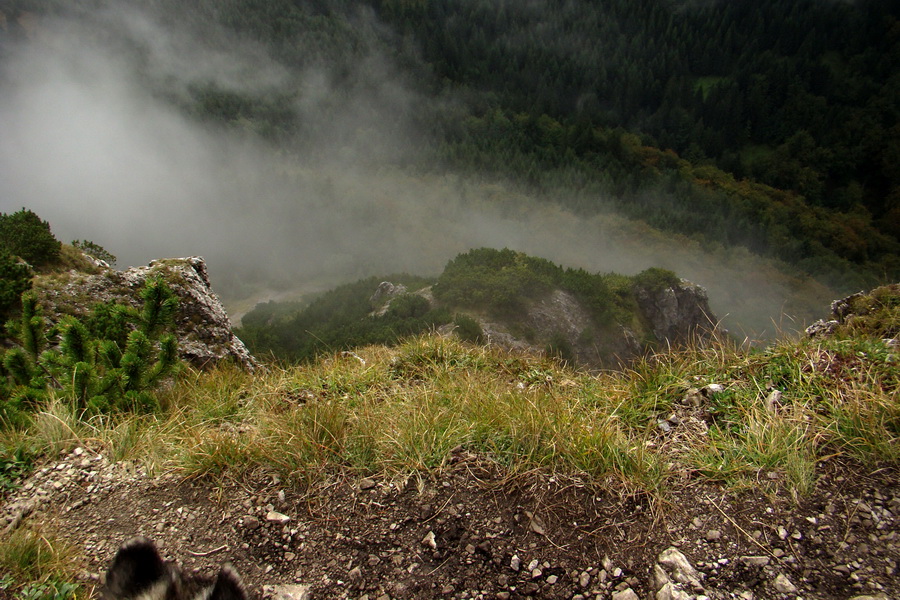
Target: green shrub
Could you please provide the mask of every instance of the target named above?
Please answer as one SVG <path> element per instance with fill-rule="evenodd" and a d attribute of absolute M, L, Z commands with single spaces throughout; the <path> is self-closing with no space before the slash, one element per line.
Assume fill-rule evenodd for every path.
<path fill-rule="evenodd" d="M 418 334 L 451 321 L 452 317 L 448 310 L 432 309 L 426 299 L 416 294 L 405 294 L 392 298 L 388 310 L 380 317 L 373 317 L 371 297 L 381 282 L 388 280 L 405 286 L 409 289 L 419 289 L 433 283 L 428 279 L 401 274 L 396 274 L 388 277 L 372 277 L 338 287 L 319 296 L 307 304 L 267 302 L 259 305 L 242 319 L 242 327 L 235 331 L 255 355 L 273 354 L 279 358 L 296 361 L 311 361 L 321 354 L 372 344 L 394 344 L 403 337 Z"/>
<path fill-rule="evenodd" d="M 0 323 L 4 322 L 18 306 L 22 294 L 31 288 L 32 271 L 26 264 L 21 263 L 16 257 L 6 251 L 0 251 Z"/>
<path fill-rule="evenodd" d="M 111 266 L 116 264 L 117 257 L 98 244 L 88 240 L 74 240 L 71 245 L 88 255 L 96 259 L 104 261 Z"/>
<path fill-rule="evenodd" d="M 468 315 L 462 314 L 457 314 L 452 321 L 456 327 L 455 333 L 461 340 L 472 343 L 481 344 L 485 343 L 485 336 L 482 328 L 478 321 Z"/>
<path fill-rule="evenodd" d="M 545 259 L 533 257 L 507 249 L 501 250 L 479 248 L 460 255 L 449 262 L 434 288 L 435 297 L 451 306 L 489 311 L 495 317 L 514 319 L 526 308 L 525 303 L 530 299 L 540 298 L 554 288 L 562 289 L 576 296 L 590 312 L 597 325 L 603 325 L 614 319 L 618 301 L 602 275 L 590 273 L 582 269 L 565 269 Z"/>
<path fill-rule="evenodd" d="M 15 424 L 23 419 L 23 414 L 43 404 L 51 390 L 74 402 L 78 408 L 90 412 L 105 412 L 112 409 L 147 411 L 157 407 L 151 391 L 176 368 L 178 362 L 176 337 L 168 331 L 173 323 L 178 300 L 161 279 L 147 281 L 141 293 L 144 305 L 140 311 L 122 306 L 100 305 L 83 321 L 69 315 L 48 331 L 35 295 L 27 293 L 22 296 L 22 315 L 13 325 L 12 334 L 18 345 L 3 353 L 0 369 L 0 385 L 5 387 L 5 401 L 0 404 L 0 416 L 8 424 Z"/>
<path fill-rule="evenodd" d="M 660 268 L 653 267 L 645 270 L 633 277 L 633 284 L 635 289 L 646 290 L 652 292 L 658 292 L 662 290 L 679 286 L 682 280 L 672 271 Z"/>
<path fill-rule="evenodd" d="M 423 317 L 430 309 L 430 304 L 427 299 L 419 295 L 415 294 L 405 293 L 393 298 L 390 302 L 386 315 L 393 318 L 403 319 Z"/>
<path fill-rule="evenodd" d="M 566 336 L 558 332 L 552 335 L 545 348 L 545 351 L 547 355 L 560 361 L 572 365 L 576 364 L 577 360 L 574 348 Z"/>
<path fill-rule="evenodd" d="M 499 250 L 487 248 L 479 248 L 459 255 L 448 263 L 434 288 L 435 297 L 451 306 L 487 310 L 496 315 L 512 315 L 522 310 L 524 300 L 538 296 L 549 289 L 559 268 L 549 262 L 507 249 Z"/>
<path fill-rule="evenodd" d="M 52 234 L 49 223 L 40 219 L 40 217 L 30 210 L 24 208 L 17 212 L 10 214 L 0 213 L 0 249 L 20 257 L 35 267 L 59 262 L 61 244 Z"/>

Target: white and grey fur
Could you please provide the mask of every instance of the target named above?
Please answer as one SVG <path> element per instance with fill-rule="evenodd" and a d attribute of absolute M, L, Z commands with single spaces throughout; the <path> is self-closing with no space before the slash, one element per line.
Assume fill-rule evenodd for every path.
<path fill-rule="evenodd" d="M 183 575 L 177 567 L 164 561 L 153 543 L 145 537 L 135 537 L 120 548 L 107 572 L 103 596 L 104 600 L 247 600 L 247 594 L 237 573 L 228 564 L 222 567 L 215 579 Z"/>

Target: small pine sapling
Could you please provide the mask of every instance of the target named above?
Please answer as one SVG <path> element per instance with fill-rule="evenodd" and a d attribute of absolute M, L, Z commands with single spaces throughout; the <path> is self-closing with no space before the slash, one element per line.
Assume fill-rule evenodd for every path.
<path fill-rule="evenodd" d="M 140 311 L 120 305 L 100 304 L 84 321 L 68 316 L 48 332 L 38 303 L 33 294 L 23 294 L 23 310 L 20 319 L 12 324 L 11 331 L 18 345 L 2 355 L 1 368 L 3 398 L 9 398 L 0 409 L 0 419 L 24 409 L 32 408 L 45 401 L 51 388 L 60 397 L 71 399 L 80 409 L 95 413 L 113 409 L 146 411 L 155 409 L 157 405 L 151 391 L 178 367 L 177 338 L 168 330 L 173 325 L 178 299 L 160 278 L 148 281 L 141 293 L 143 304 Z M 45 350 L 52 340 L 56 340 L 56 346 Z"/>

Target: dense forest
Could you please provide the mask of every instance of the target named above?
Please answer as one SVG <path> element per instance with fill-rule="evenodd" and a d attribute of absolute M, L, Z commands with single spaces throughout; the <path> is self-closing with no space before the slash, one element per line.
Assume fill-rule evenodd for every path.
<path fill-rule="evenodd" d="M 413 122 L 419 132 L 416 149 L 394 159 L 409 170 L 448 171 L 503 180 L 585 215 L 612 210 L 714 246 L 742 246 L 759 255 L 780 259 L 842 291 L 900 277 L 900 4 L 886 0 L 846 2 L 751 0 L 538 0 L 527 2 L 492 0 L 345 0 L 334 2 L 287 0 L 130 0 L 136 9 L 159 11 L 163 20 L 190 27 L 210 43 L 224 43 L 223 33 L 265 48 L 268 57 L 294 75 L 275 87 L 230 86 L 200 78 L 178 87 L 144 64 L 148 49 L 124 46 L 155 90 L 196 118 L 248 131 L 301 158 L 318 152 L 305 144 L 325 131 L 335 138 L 354 135 L 353 128 L 335 129 L 328 115 L 359 94 L 384 95 L 377 78 L 396 78 L 428 100 L 370 114 L 371 120 Z M 101 0 L 61 1 L 7 0 L 5 14 L 95 15 Z M 312 98 L 303 81 L 312 69 L 327 67 L 329 98 Z M 315 100 L 321 110 L 318 120 L 306 118 L 300 107 Z M 4 40 L 21 34 L 10 17 Z"/>

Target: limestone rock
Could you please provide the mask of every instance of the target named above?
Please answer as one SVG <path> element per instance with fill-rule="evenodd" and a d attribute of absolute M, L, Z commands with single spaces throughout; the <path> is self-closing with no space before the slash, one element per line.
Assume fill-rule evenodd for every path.
<path fill-rule="evenodd" d="M 659 555 L 658 560 L 659 564 L 669 569 L 672 573 L 672 578 L 676 581 L 683 583 L 698 584 L 701 576 L 698 572 L 690 563 L 686 556 L 674 547 L 670 547 Z"/>
<path fill-rule="evenodd" d="M 808 326 L 805 330 L 806 335 L 809 337 L 826 337 L 832 335 L 839 324 L 838 321 L 834 320 L 825 321 L 820 319 Z"/>
<path fill-rule="evenodd" d="M 175 320 L 175 329 L 181 358 L 199 368 L 209 368 L 222 361 L 233 361 L 244 369 L 253 370 L 258 364 L 241 340 L 234 335 L 229 318 L 219 298 L 213 291 L 205 262 L 200 256 L 152 261 L 148 266 L 132 268 L 122 271 L 106 268 L 95 274 L 88 274 L 71 271 L 61 282 L 46 280 L 35 286 L 49 319 L 55 321 L 63 314 L 87 315 L 95 304 L 113 301 L 139 308 L 142 304 L 139 293 L 149 278 L 162 277 L 179 299 L 179 305 Z"/>
<path fill-rule="evenodd" d="M 280 525 L 284 525 L 290 521 L 290 517 L 276 511 L 268 511 L 265 519 L 269 522 L 275 523 Z"/>
<path fill-rule="evenodd" d="M 659 291 L 636 290 L 640 320 L 649 325 L 650 332 L 635 331 L 628 325 L 619 325 L 615 331 L 599 332 L 589 310 L 571 292 L 556 289 L 530 303 L 517 326 L 519 331 L 524 329 L 533 333 L 534 341 L 524 341 L 506 324 L 481 321 L 480 325 L 490 343 L 516 351 L 542 351 L 551 343 L 566 343 L 577 364 L 595 367 L 614 366 L 640 356 L 646 350 L 641 342 L 650 333 L 660 342 L 676 344 L 689 341 L 695 335 L 702 335 L 712 329 L 715 320 L 710 310 L 705 289 L 683 281 L 681 285 Z"/>
<path fill-rule="evenodd" d="M 385 280 L 378 287 L 370 299 L 371 304 L 380 304 L 388 299 L 401 294 L 406 293 L 407 289 L 403 284 L 394 284 Z"/>
<path fill-rule="evenodd" d="M 831 303 L 831 309 L 832 313 L 839 323 L 844 323 L 853 311 L 853 301 L 865 296 L 863 292 L 858 292 L 842 299 L 836 300 Z"/>
<path fill-rule="evenodd" d="M 681 285 L 659 289 L 636 289 L 636 297 L 640 309 L 650 324 L 654 336 L 659 340 L 676 344 L 690 341 L 694 335 L 705 335 L 716 325 L 709 304 L 706 289 L 682 279 Z"/>
<path fill-rule="evenodd" d="M 630 588 L 626 588 L 623 590 L 613 592 L 611 596 L 612 600 L 639 600 L 639 596 Z"/>
<path fill-rule="evenodd" d="M 310 587 L 305 585 L 276 585 L 267 590 L 267 597 L 270 597 L 274 600 L 311 600 Z"/>
<path fill-rule="evenodd" d="M 777 592 L 784 594 L 794 593 L 797 592 L 797 588 L 783 573 L 779 573 L 776 578 L 774 582 L 774 586 Z"/>
<path fill-rule="evenodd" d="M 370 304 L 377 309 L 372 314 L 379 317 L 385 315 L 390 307 L 391 302 L 394 298 L 407 292 L 407 287 L 402 284 L 394 284 L 384 280 L 378 287 L 369 300 Z"/>

